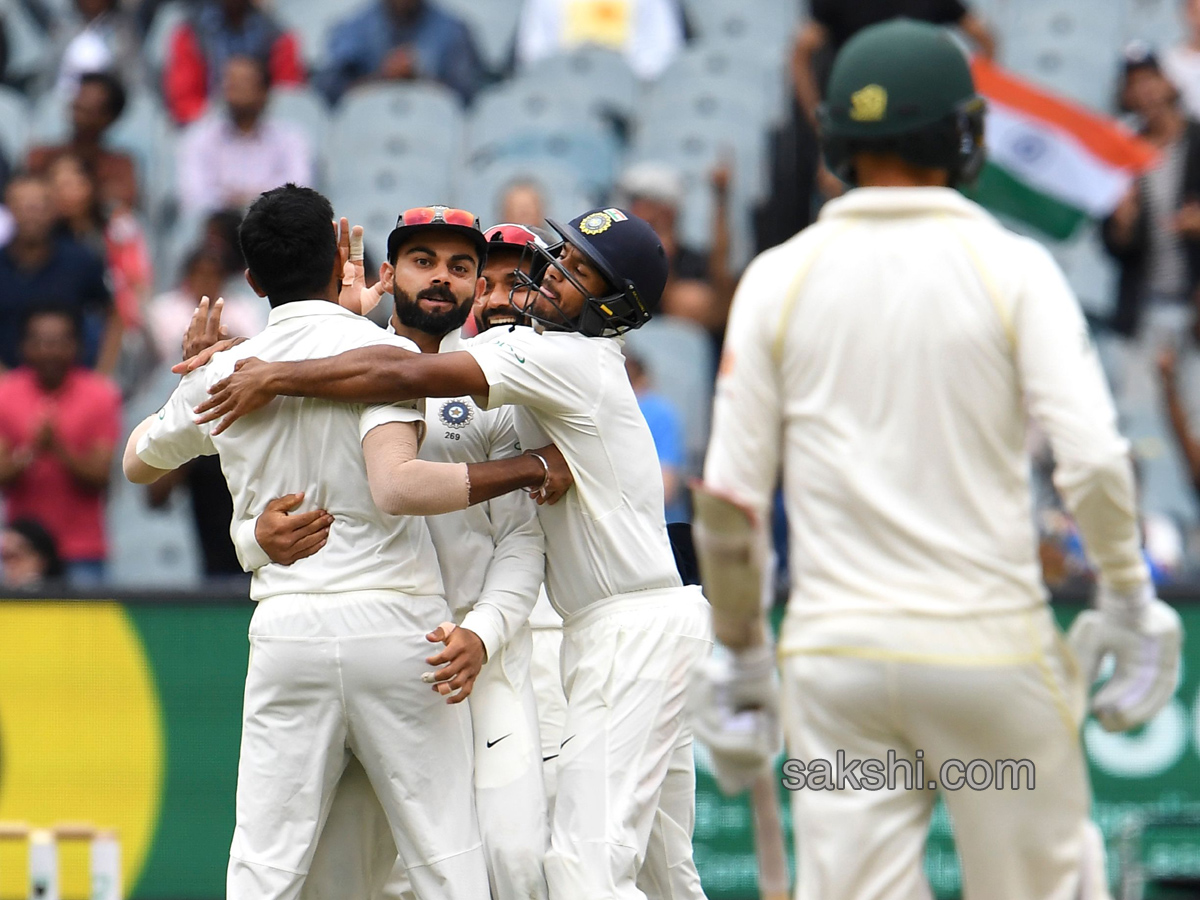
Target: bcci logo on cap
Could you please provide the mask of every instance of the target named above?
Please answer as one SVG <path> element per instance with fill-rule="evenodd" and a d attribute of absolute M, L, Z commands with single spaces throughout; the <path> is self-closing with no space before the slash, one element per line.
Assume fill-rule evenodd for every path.
<path fill-rule="evenodd" d="M 579 224 L 579 229 L 584 235 L 595 236 L 607 232 L 616 222 L 628 220 L 626 216 L 618 209 L 612 208 L 590 214 Z"/>
<path fill-rule="evenodd" d="M 439 417 L 446 426 L 457 429 L 462 429 L 473 419 L 474 411 L 470 404 L 464 400 L 457 399 L 444 402 L 439 411 Z"/>
<path fill-rule="evenodd" d="M 851 119 L 861 122 L 877 122 L 883 120 L 886 114 L 888 97 L 886 89 L 876 84 L 870 84 L 851 95 L 851 109 L 849 114 Z"/>

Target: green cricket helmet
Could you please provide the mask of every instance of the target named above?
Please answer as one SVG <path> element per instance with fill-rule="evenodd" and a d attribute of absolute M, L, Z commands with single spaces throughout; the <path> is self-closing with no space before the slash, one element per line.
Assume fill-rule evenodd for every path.
<path fill-rule="evenodd" d="M 945 28 L 901 17 L 868 27 L 847 42 L 836 57 L 819 115 L 825 156 L 831 171 L 849 183 L 854 184 L 853 155 L 863 151 L 894 153 L 915 166 L 949 170 L 951 186 L 969 183 L 978 176 L 985 158 L 983 138 L 984 100 L 977 94 L 967 57 Z"/>

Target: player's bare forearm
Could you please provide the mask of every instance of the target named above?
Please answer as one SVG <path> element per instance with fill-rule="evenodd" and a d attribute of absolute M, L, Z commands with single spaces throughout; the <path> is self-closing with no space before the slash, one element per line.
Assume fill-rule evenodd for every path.
<path fill-rule="evenodd" d="M 469 464 L 468 473 L 470 484 L 470 505 L 487 501 L 519 489 L 541 487 L 546 476 L 546 469 L 535 456 L 524 454 L 512 458 Z"/>

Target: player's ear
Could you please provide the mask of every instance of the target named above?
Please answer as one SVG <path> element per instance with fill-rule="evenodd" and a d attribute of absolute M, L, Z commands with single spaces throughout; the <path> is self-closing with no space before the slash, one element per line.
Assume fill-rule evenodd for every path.
<path fill-rule="evenodd" d="M 473 304 L 478 304 L 486 292 L 486 287 L 487 283 L 485 278 L 481 275 L 477 279 L 475 289 Z"/>
<path fill-rule="evenodd" d="M 379 271 L 379 281 L 385 293 L 393 293 L 395 272 L 393 265 L 386 261 L 381 263 Z"/>
<path fill-rule="evenodd" d="M 258 297 L 263 298 L 267 298 L 267 293 L 260 288 L 260 287 L 248 267 L 244 272 L 246 281 Z"/>

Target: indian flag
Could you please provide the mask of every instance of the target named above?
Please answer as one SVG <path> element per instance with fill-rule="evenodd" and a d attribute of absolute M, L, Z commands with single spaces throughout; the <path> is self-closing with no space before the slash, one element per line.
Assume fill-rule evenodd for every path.
<path fill-rule="evenodd" d="M 969 196 L 995 213 L 1023 221 L 1053 239 L 1068 239 L 1084 221 L 1106 217 L 1116 208 L 1135 178 L 1155 164 L 1158 150 L 1113 120 L 1093 113 L 1031 85 L 982 58 L 974 58 L 971 64 L 978 92 L 987 98 L 986 141 L 989 159 L 977 183 L 967 192 Z"/>

